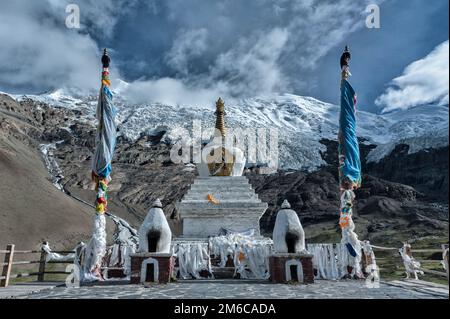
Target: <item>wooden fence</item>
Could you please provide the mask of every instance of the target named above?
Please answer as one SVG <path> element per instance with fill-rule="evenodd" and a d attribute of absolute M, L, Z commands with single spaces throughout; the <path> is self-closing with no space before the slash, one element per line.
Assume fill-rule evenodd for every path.
<path fill-rule="evenodd" d="M 417 254 L 428 253 L 441 253 L 443 257 L 437 260 L 435 258 L 434 260 L 430 259 L 415 259 L 423 265 L 427 263 L 445 262 L 444 252 L 445 252 L 446 248 L 448 253 L 448 250 L 448 245 L 442 245 L 442 249 L 441 250 L 437 249 L 434 250 L 430 249 L 420 249 L 412 250 L 412 252 Z M 425 273 L 446 277 L 448 278 L 448 254 L 447 255 L 447 271 L 440 271 L 432 270 L 421 267 L 420 270 L 424 272 Z"/>
<path fill-rule="evenodd" d="M 46 271 L 46 264 L 72 264 L 75 260 L 47 261 L 47 254 L 44 249 L 38 250 L 15 250 L 15 245 L 11 244 L 8 244 L 5 250 L 0 250 L 0 254 L 4 254 L 4 262 L 0 264 L 2 267 L 2 271 L 0 277 L 0 287 L 7 287 L 9 283 L 10 279 L 37 276 L 37 281 L 44 281 L 45 277 L 45 274 L 70 274 L 70 272 L 62 271 Z M 429 259 L 425 259 L 415 258 L 416 261 L 420 262 L 422 266 L 420 269 L 425 273 L 442 276 L 449 278 L 448 267 L 448 259 L 449 245 L 442 245 L 441 249 L 412 249 L 411 252 L 419 255 L 425 253 L 441 253 L 442 257 L 433 260 Z M 387 251 L 396 251 L 395 254 L 388 258 L 376 258 L 377 261 L 384 261 L 395 257 L 395 263 L 403 263 L 397 248 L 392 248 L 372 246 L 374 250 Z M 12 273 L 13 266 L 33 265 L 31 264 L 39 264 L 38 271 L 29 273 L 21 272 Z M 437 263 L 439 262 L 446 263 L 446 271 L 439 271 L 423 268 L 423 265 L 427 263 Z M 39 255 L 39 261 L 38 259 L 26 261 L 14 261 L 14 256 L 22 254 Z M 75 251 L 52 251 L 52 253 L 65 254 L 75 253 Z M 110 271 L 121 270 L 121 268 L 101 267 Z"/>
<path fill-rule="evenodd" d="M 414 256 L 414 260 L 421 264 L 420 270 L 426 273 L 430 274 L 449 278 L 448 265 L 448 258 L 449 244 L 443 244 L 440 249 L 411 249 L 411 252 Z M 384 247 L 372 246 L 374 251 L 389 251 L 389 250 L 397 252 L 393 255 L 389 257 L 376 258 L 377 254 L 375 252 L 376 261 L 380 261 L 382 262 L 394 258 L 395 262 L 401 263 L 403 266 L 403 261 L 399 253 L 397 248 L 388 248 Z M 446 266 L 446 271 L 440 271 L 428 269 L 423 267 L 424 264 L 429 264 L 432 263 L 444 263 Z M 417 258 L 417 255 L 421 255 L 425 253 L 427 254 L 434 253 L 440 253 L 439 259 L 429 259 Z"/>
<path fill-rule="evenodd" d="M 8 244 L 5 250 L 0 250 L 0 254 L 4 254 L 4 261 L 0 265 L 3 268 L 0 276 L 0 287 L 8 287 L 10 279 L 19 278 L 23 278 L 33 276 L 37 276 L 37 281 L 45 281 L 45 274 L 70 274 L 70 272 L 62 271 L 46 271 L 46 264 L 70 264 L 74 262 L 73 260 L 65 261 L 47 261 L 47 253 L 43 249 L 39 250 L 15 250 L 15 244 Z M 32 265 L 34 264 L 39 264 L 38 271 L 26 273 L 27 272 L 17 272 L 12 275 L 12 268 L 17 266 Z M 16 255 L 37 255 L 40 257 L 33 260 L 22 261 L 13 261 Z M 52 251 L 52 253 L 67 254 L 75 253 L 73 251 Z"/>

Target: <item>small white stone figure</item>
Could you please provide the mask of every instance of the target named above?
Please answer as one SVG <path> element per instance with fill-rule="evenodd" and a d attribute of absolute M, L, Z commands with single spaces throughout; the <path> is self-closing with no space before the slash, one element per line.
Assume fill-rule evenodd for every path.
<path fill-rule="evenodd" d="M 304 252 L 306 248 L 305 243 L 305 236 L 304 231 L 297 214 L 294 210 L 290 209 L 291 207 L 288 201 L 284 200 L 281 207 L 282 208 L 277 215 L 273 233 L 274 249 L 276 253 L 299 253 Z"/>
<path fill-rule="evenodd" d="M 407 243 L 404 243 L 403 247 L 399 250 L 399 252 L 403 260 L 404 265 L 405 267 L 406 279 L 410 279 L 411 278 L 411 274 L 413 275 L 415 280 L 418 280 L 418 274 L 424 275 L 424 272 L 420 270 L 420 268 L 421 264 L 417 261 L 416 261 L 412 255 L 411 245 Z"/>
<path fill-rule="evenodd" d="M 161 202 L 158 198 L 153 204 L 149 211 L 138 232 L 139 242 L 139 252 L 146 252 L 169 253 L 172 236 L 171 231 L 163 211 Z"/>

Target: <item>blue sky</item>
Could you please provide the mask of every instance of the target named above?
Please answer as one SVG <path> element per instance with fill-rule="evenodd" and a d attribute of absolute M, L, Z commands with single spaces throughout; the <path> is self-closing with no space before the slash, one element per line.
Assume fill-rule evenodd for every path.
<path fill-rule="evenodd" d="M 361 108 L 373 111 L 379 111 L 379 107 L 374 104 L 377 97 L 382 94 L 389 82 L 397 76 L 401 75 L 406 66 L 428 55 L 434 48 L 448 39 L 449 18 L 448 13 L 448 1 L 401 0 L 385 1 L 380 7 L 381 11 L 381 29 L 370 29 L 364 28 L 348 36 L 345 42 L 349 44 L 353 52 L 353 61 L 351 62 L 352 82 L 358 92 L 359 103 Z M 314 96 L 318 96 L 327 101 L 338 103 L 336 92 L 321 89 L 333 86 L 339 79 L 333 70 L 328 67 L 336 58 L 341 48 L 337 46 L 323 60 L 317 81 L 321 84 L 310 93 Z"/>
<path fill-rule="evenodd" d="M 119 77 L 130 84 L 123 93 L 134 102 L 164 101 L 168 103 L 196 105 L 210 104 L 217 95 L 232 99 L 279 93 L 306 95 L 337 104 L 339 96 L 339 57 L 345 44 L 350 46 L 353 56 L 351 63 L 352 82 L 359 96 L 359 108 L 373 112 L 387 111 L 424 104 L 448 104 L 448 0 L 337 0 L 333 1 L 305 0 L 255 0 L 251 1 L 231 0 L 171 0 L 167 1 L 147 0 L 114 1 L 110 0 L 64 0 L 14 1 L 0 0 L 0 90 L 15 93 L 33 93 L 64 87 L 75 87 L 83 91 L 98 90 L 99 55 L 103 47 L 111 48 L 113 87 Z M 381 29 L 369 29 L 365 27 L 366 5 L 378 3 L 381 9 Z M 67 29 L 64 22 L 67 16 L 65 9 L 68 3 L 79 4 L 81 29 Z"/>

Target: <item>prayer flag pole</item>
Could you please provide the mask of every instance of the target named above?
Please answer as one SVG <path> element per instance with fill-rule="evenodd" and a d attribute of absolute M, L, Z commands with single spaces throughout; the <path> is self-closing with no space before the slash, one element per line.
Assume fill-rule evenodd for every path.
<path fill-rule="evenodd" d="M 357 278 L 364 278 L 360 264 L 362 255 L 361 251 L 362 247 L 357 235 L 354 231 L 355 227 L 352 217 L 353 202 L 355 198 L 354 190 L 361 186 L 361 168 L 359 146 L 356 131 L 356 93 L 348 81 L 351 74 L 349 68 L 349 62 L 351 58 L 351 54 L 347 46 L 346 46 L 340 60 L 341 72 L 341 86 L 339 126 L 338 140 L 339 142 L 339 174 L 340 196 L 340 217 L 339 224 L 342 231 L 342 238 L 341 242 L 347 247 L 349 253 L 352 257 L 352 271 L 350 275 Z"/>
<path fill-rule="evenodd" d="M 86 249 L 83 268 L 84 280 L 103 280 L 101 269 L 103 259 L 106 253 L 106 227 L 105 214 L 107 211 L 108 198 L 107 194 L 109 181 L 111 180 L 110 175 L 112 170 L 111 163 L 113 157 L 116 140 L 116 128 L 115 119 L 116 111 L 112 102 L 113 96 L 110 90 L 109 68 L 110 62 L 110 58 L 105 48 L 101 61 L 103 66 L 101 82 L 101 86 L 96 113 L 98 123 L 96 139 L 96 148 L 92 162 L 92 178 L 95 183 L 96 196 L 95 207 L 94 225 L 92 237 Z"/>

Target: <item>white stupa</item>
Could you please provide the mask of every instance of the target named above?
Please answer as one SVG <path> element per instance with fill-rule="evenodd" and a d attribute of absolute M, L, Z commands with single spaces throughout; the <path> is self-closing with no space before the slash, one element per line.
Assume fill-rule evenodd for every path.
<path fill-rule="evenodd" d="M 225 230 L 238 232 L 251 231 L 256 235 L 260 234 L 259 220 L 268 207 L 267 203 L 263 203 L 255 193 L 246 177 L 242 176 L 246 161 L 243 150 L 226 143 L 226 136 L 224 103 L 220 97 L 216 104 L 216 128 L 213 140 L 202 149 L 202 161 L 196 165 L 199 174 L 188 192 L 177 206 L 178 211 L 182 220 L 183 228 L 182 236 L 186 238 L 206 238 L 210 236 L 217 236 Z"/>

